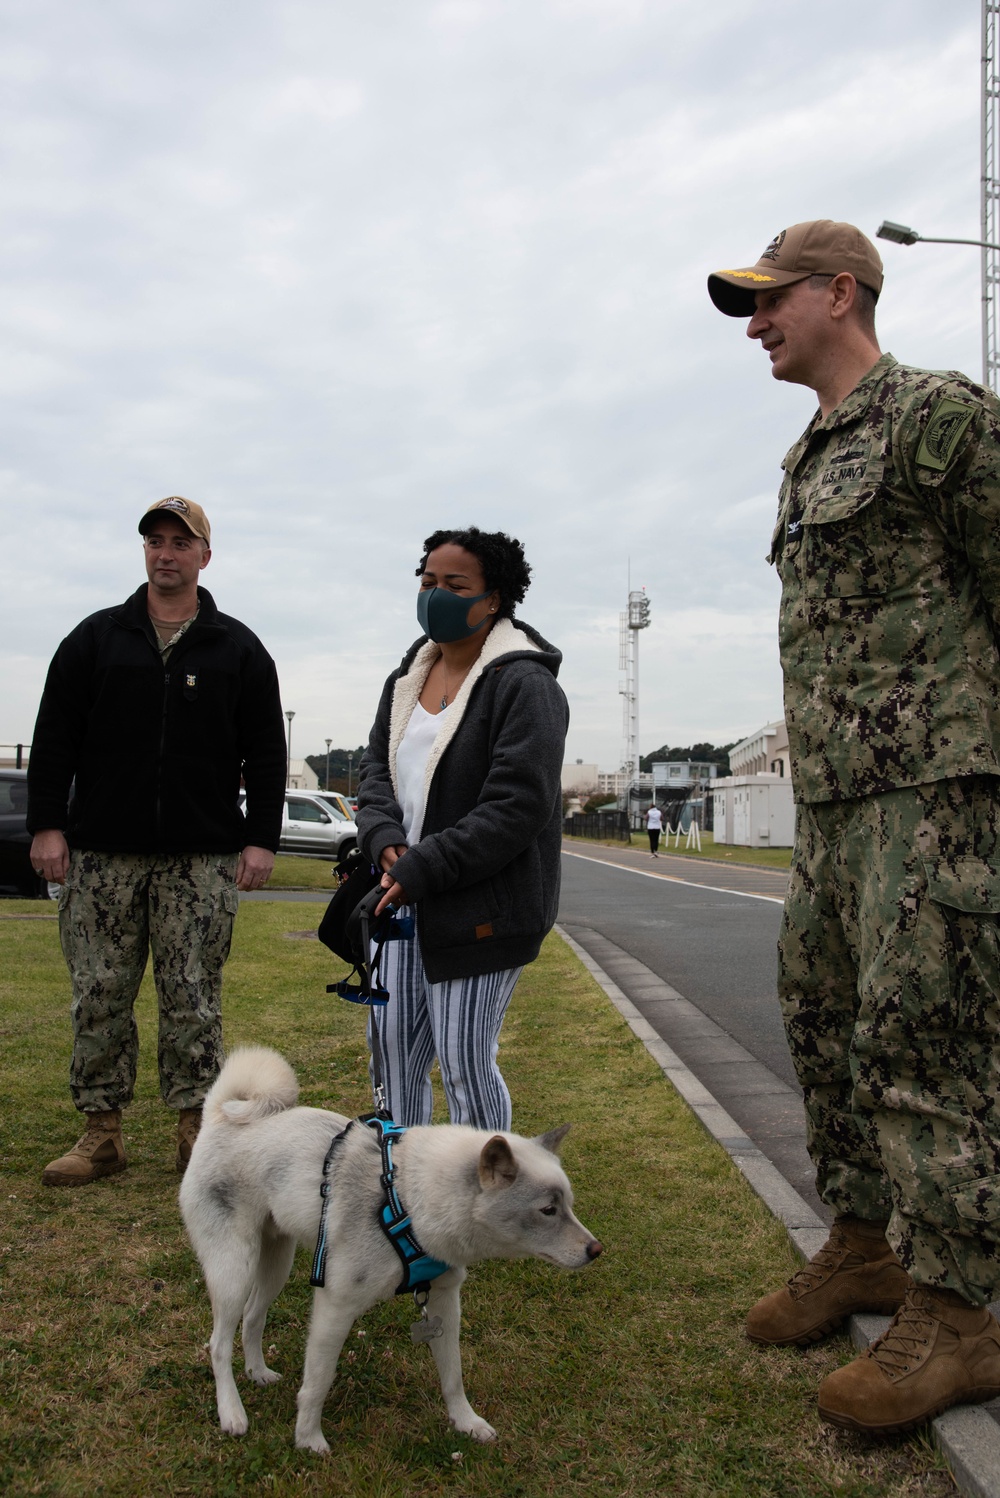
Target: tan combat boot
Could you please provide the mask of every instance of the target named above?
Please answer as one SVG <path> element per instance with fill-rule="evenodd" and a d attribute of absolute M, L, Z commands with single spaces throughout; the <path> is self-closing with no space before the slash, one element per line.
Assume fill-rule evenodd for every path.
<path fill-rule="evenodd" d="M 114 1110 L 86 1113 L 87 1127 L 85 1133 L 68 1153 L 48 1165 L 42 1173 L 42 1184 L 49 1186 L 80 1186 L 123 1171 L 127 1164 L 121 1130 L 121 1110 Z"/>
<path fill-rule="evenodd" d="M 181 1110 L 178 1117 L 176 1167 L 177 1171 L 183 1175 L 189 1162 L 194 1143 L 198 1136 L 202 1118 L 202 1107 Z"/>
<path fill-rule="evenodd" d="M 931 1419 L 956 1404 L 978 1403 L 1000 1396 L 1000 1325 L 987 1309 L 971 1305 L 953 1291 L 913 1285 L 886 1332 L 853 1362 L 824 1378 L 819 1389 L 819 1413 L 824 1420 L 840 1427 L 875 1435 L 904 1432 Z"/>
<path fill-rule="evenodd" d="M 749 1312 L 745 1332 L 752 1342 L 768 1345 L 809 1345 L 835 1329 L 851 1314 L 864 1313 L 891 1315 L 901 1306 L 911 1282 L 885 1238 L 885 1222 L 871 1222 L 848 1216 L 837 1217 L 826 1242 L 816 1255 L 793 1276 L 785 1286 L 761 1299 Z"/>

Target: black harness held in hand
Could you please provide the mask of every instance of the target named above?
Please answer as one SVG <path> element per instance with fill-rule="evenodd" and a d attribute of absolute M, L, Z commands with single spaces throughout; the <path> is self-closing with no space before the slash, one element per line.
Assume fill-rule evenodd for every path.
<path fill-rule="evenodd" d="M 386 941 L 413 937 L 414 925 L 412 916 L 400 916 L 389 906 L 376 918 L 375 909 L 385 894 L 381 884 L 381 873 L 358 853 L 345 860 L 346 872 L 326 911 L 318 931 L 319 939 L 344 960 L 354 964 L 349 978 L 328 985 L 327 990 L 353 1003 L 369 1005 L 385 1005 L 390 996 L 381 979 L 379 970 Z M 386 1106 L 377 1026 L 370 1024 L 375 1114 L 376 1118 L 392 1120 Z"/>

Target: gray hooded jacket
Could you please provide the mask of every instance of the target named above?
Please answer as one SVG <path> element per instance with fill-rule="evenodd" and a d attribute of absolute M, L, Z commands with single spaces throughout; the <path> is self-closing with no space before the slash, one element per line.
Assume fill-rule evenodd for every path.
<path fill-rule="evenodd" d="M 556 680 L 562 654 L 522 622 L 501 618 L 493 628 L 438 733 L 427 767 L 425 811 L 421 837 L 395 864 L 392 872 L 416 907 L 421 956 L 430 981 L 472 976 L 518 966 L 534 960 L 558 910 L 561 836 L 561 772 L 569 713 L 565 696 Z M 377 866 L 382 849 L 406 842 L 396 787 L 396 752 L 439 647 L 422 636 L 387 680 L 360 771 L 358 820 L 361 848 Z"/>

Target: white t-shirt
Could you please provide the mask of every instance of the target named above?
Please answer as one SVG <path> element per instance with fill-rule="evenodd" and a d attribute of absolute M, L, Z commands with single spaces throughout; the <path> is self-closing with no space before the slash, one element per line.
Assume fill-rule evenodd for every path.
<path fill-rule="evenodd" d="M 646 812 L 647 830 L 662 830 L 662 814 L 659 807 L 653 806 Z"/>
<path fill-rule="evenodd" d="M 403 827 L 407 844 L 412 845 L 420 839 L 425 808 L 424 779 L 428 760 L 440 725 L 448 709 L 444 709 L 437 714 L 428 713 L 417 701 L 397 751 L 396 772 L 398 797 L 403 815 Z"/>

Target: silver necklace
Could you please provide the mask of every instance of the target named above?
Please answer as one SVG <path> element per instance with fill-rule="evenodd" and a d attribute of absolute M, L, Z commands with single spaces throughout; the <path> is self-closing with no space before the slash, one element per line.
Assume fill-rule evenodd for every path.
<path fill-rule="evenodd" d="M 452 694 L 452 690 L 448 683 L 448 678 L 447 671 L 442 661 L 442 671 L 445 681 L 445 689 L 440 701 L 439 711 L 445 710 L 449 704 L 449 698 Z M 459 686 L 468 673 L 467 670 L 460 678 Z"/>

